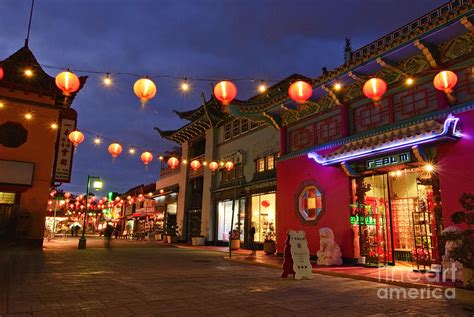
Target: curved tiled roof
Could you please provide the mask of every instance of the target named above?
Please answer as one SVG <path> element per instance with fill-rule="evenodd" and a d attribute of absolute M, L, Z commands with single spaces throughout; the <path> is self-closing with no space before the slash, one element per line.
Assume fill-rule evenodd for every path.
<path fill-rule="evenodd" d="M 57 106 L 70 106 L 76 95 L 82 88 L 87 80 L 87 76 L 79 76 L 80 84 L 79 90 L 66 98 L 55 84 L 55 78 L 47 74 L 42 68 L 34 55 L 27 45 L 26 45 L 4 60 L 0 62 L 0 66 L 4 69 L 4 76 L 0 83 L 0 87 L 34 93 L 41 95 L 49 96 L 55 99 Z M 26 77 L 23 73 L 25 69 L 30 69 L 34 72 L 32 77 Z"/>

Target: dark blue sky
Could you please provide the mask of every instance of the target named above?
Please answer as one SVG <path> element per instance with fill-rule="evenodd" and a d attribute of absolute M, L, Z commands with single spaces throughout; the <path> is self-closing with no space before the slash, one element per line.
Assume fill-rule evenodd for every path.
<path fill-rule="evenodd" d="M 41 64 L 60 66 L 73 69 L 90 69 L 113 73 L 120 72 L 213 78 L 230 78 L 281 79 L 293 73 L 314 77 L 319 75 L 323 66 L 334 68 L 343 62 L 344 37 L 350 36 L 354 50 L 397 28 L 445 2 L 438 0 L 366 0 L 362 1 L 270 0 L 147 0 L 37 0 L 34 14 L 29 46 Z M 99 75 L 90 75 L 89 80 L 74 102 L 74 108 L 79 112 L 78 128 L 119 140 L 122 144 L 151 149 L 155 153 L 171 148 L 173 144 L 161 139 L 153 129 L 156 125 L 163 129 L 174 129 L 185 123 L 176 118 L 172 110 L 187 110 L 199 105 L 201 90 L 208 98 L 211 92 L 209 82 L 190 82 L 193 90 L 185 96 L 178 90 L 179 82 L 171 80 L 154 80 L 158 88 L 157 96 L 142 110 L 132 88 L 136 78 L 128 76 L 115 76 L 115 89 L 105 89 L 101 87 Z M 113 164 L 104 144 L 98 147 L 92 144 L 92 137 L 88 135 L 86 141 L 80 145 L 75 157 L 72 183 L 63 188 L 76 192 L 84 192 L 87 175 L 100 175 L 104 180 L 106 186 L 102 194 L 109 190 L 122 192 L 136 185 L 156 181 L 159 172 L 158 163 L 153 161 L 146 172 L 138 154 L 130 157 L 125 146 L 122 154 Z M 0 5 L 0 60 L 9 56 L 23 45 L 27 28 L 30 0 L 1 0 Z M 238 82 L 239 98 L 243 99 L 254 94 L 257 83 Z M 57 70 L 45 69 L 51 75 L 55 77 Z"/>

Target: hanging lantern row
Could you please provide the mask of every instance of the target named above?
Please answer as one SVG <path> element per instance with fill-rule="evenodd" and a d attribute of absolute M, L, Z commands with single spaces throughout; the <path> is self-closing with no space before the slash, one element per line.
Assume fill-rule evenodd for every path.
<path fill-rule="evenodd" d="M 135 94 L 143 105 L 156 96 L 157 88 L 154 82 L 147 77 L 143 77 L 135 82 L 133 88 Z M 214 86 L 213 93 L 216 99 L 226 106 L 230 104 L 237 96 L 237 88 L 235 84 L 228 80 L 223 80 Z M 72 72 L 68 70 L 58 74 L 55 80 L 57 87 L 62 91 L 65 96 L 69 96 L 80 88 L 80 79 Z M 302 80 L 298 80 L 290 85 L 288 89 L 288 96 L 298 103 L 304 103 L 312 96 L 313 88 L 311 84 Z M 363 88 L 363 94 L 375 102 L 379 102 L 387 90 L 387 85 L 385 81 L 379 78 L 371 78 L 364 83 Z M 457 75 L 451 71 L 445 70 L 438 73 L 433 80 L 433 84 L 436 89 L 443 91 L 449 95 L 457 82 Z M 4 70 L 0 65 L 0 81 L 4 76 Z M 106 79 L 110 80 L 107 73 Z M 189 87 L 187 83 L 185 78 L 186 87 Z M 266 88 L 260 91 L 262 92 L 266 91 Z M 340 83 L 338 90 L 340 89 Z"/>
<path fill-rule="evenodd" d="M 231 171 L 234 167 L 234 166 L 233 162 L 229 161 L 225 162 L 226 163 L 222 162 L 219 163 L 215 161 L 212 161 L 209 163 L 202 162 L 198 160 L 194 160 L 190 162 L 190 167 L 195 171 L 199 170 L 200 167 L 204 165 L 208 166 L 209 169 L 213 172 L 215 172 L 220 166 L 224 168 L 228 171 Z M 174 157 L 170 157 L 167 161 L 168 166 L 172 169 L 175 169 L 179 166 L 180 162 L 178 158 Z M 183 164 L 186 164 L 184 160 L 183 159 Z"/>

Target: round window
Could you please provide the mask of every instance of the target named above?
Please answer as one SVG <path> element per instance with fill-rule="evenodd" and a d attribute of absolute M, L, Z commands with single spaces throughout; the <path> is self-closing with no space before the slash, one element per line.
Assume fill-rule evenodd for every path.
<path fill-rule="evenodd" d="M 309 221 L 315 221 L 322 211 L 323 207 L 322 199 L 322 195 L 318 188 L 314 185 L 310 185 L 303 188 L 298 198 L 298 208 L 300 213 L 304 220 Z"/>

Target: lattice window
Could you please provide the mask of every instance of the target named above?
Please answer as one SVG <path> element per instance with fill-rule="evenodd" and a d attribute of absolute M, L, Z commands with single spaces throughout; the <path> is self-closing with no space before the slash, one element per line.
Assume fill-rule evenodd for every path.
<path fill-rule="evenodd" d="M 341 137 L 341 124 L 340 115 L 336 115 L 320 121 L 315 123 L 315 136 L 316 144 L 320 144 L 325 143 L 338 138 Z"/>
<path fill-rule="evenodd" d="M 354 119 L 354 129 L 356 133 L 373 129 L 390 123 L 390 119 L 387 98 L 386 98 L 376 105 L 372 102 L 366 104 L 353 109 Z"/>
<path fill-rule="evenodd" d="M 290 143 L 291 141 L 290 147 L 291 151 L 294 151 L 306 148 L 311 146 L 314 145 L 313 133 L 313 129 L 314 129 L 313 125 L 309 125 L 309 126 L 304 127 L 291 132 L 290 137 Z"/>
<path fill-rule="evenodd" d="M 232 123 L 227 123 L 226 125 L 225 123 L 224 130 L 224 141 L 230 140 L 232 136 Z"/>

